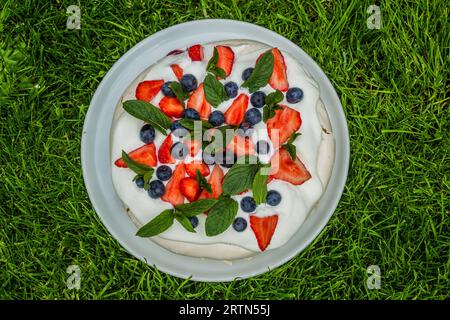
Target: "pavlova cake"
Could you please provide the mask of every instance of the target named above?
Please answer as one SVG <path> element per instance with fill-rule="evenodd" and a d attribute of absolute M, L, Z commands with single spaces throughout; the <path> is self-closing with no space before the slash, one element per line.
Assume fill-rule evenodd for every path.
<path fill-rule="evenodd" d="M 262 43 L 246 40 L 201 44 L 170 52 L 138 77 L 124 94 L 115 112 L 111 136 L 112 178 L 116 190 L 130 216 L 139 228 L 136 236 L 147 237 L 173 252 L 193 256 L 228 260 L 250 256 L 262 251 L 278 248 L 287 242 L 299 228 L 320 198 L 329 179 L 334 157 L 334 142 L 328 116 L 321 102 L 317 85 L 294 58 L 287 53 Z"/>

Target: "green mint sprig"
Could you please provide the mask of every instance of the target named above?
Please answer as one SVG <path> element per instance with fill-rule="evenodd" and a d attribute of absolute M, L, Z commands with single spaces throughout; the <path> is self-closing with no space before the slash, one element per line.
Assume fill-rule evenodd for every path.
<path fill-rule="evenodd" d="M 154 172 L 153 168 L 143 164 L 137 162 L 130 158 L 128 154 L 124 151 L 122 149 L 122 158 L 127 167 L 136 173 L 136 175 L 133 179 L 134 182 L 138 178 L 142 177 L 144 181 L 144 189 L 148 191 L 149 185 L 149 183 L 152 177 Z"/>
<path fill-rule="evenodd" d="M 162 134 L 167 135 L 167 128 L 168 130 L 171 123 L 170 118 L 165 115 L 161 110 L 148 102 L 139 100 L 130 100 L 123 102 L 123 109 L 131 115 L 152 125 L 156 129 L 162 133 Z"/>
<path fill-rule="evenodd" d="M 271 93 L 266 96 L 265 101 L 266 106 L 264 107 L 263 112 L 263 121 L 265 122 L 275 116 L 275 111 L 281 109 L 281 107 L 277 105 L 280 102 L 284 99 L 284 96 L 282 92 L 278 90 L 275 90 L 277 91 Z"/>
<path fill-rule="evenodd" d="M 218 67 L 217 65 L 219 56 L 218 53 L 218 51 L 216 47 L 214 47 L 213 55 L 211 59 L 208 62 L 207 67 L 207 71 L 222 79 L 225 79 L 226 77 L 226 73 L 223 69 Z"/>
<path fill-rule="evenodd" d="M 189 93 L 185 91 L 184 90 L 179 82 L 174 81 L 169 84 L 169 88 L 172 89 L 172 90 L 179 101 L 184 108 L 184 101 L 188 99 L 189 97 Z"/>
<path fill-rule="evenodd" d="M 205 77 L 204 82 L 204 89 L 206 100 L 214 107 L 216 107 L 223 102 L 229 99 L 229 98 L 226 92 L 223 84 L 212 74 L 209 74 Z"/>
<path fill-rule="evenodd" d="M 295 139 L 302 134 L 298 133 L 299 132 L 294 132 L 290 137 L 286 143 L 282 146 L 285 150 L 287 150 L 293 160 L 295 160 L 297 157 L 296 151 L 296 147 L 294 144 Z"/>
<path fill-rule="evenodd" d="M 250 93 L 256 92 L 259 88 L 266 86 L 273 72 L 274 64 L 274 58 L 273 54 L 271 50 L 269 50 L 262 55 L 260 59 L 256 63 L 254 69 L 249 77 L 241 86 L 249 89 Z"/>

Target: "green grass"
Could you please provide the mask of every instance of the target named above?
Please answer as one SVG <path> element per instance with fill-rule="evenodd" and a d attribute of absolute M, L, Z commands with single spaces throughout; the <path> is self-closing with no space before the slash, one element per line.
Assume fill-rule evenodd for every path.
<path fill-rule="evenodd" d="M 77 0 L 15 1 L 1 0 L 0 11 L 0 298 L 7 299 L 100 299 L 104 298 L 159 299 L 201 298 L 208 299 L 442 299 L 450 297 L 450 176 L 450 124 L 448 88 L 450 58 L 449 11 L 446 1 L 416 1 L 414 5 L 401 1 L 381 1 L 383 25 L 379 31 L 366 28 L 367 8 L 373 1 L 269 1 L 199 1 L 134 1 L 128 0 L 80 1 L 82 17 L 81 30 L 66 30 L 66 8 Z M 91 98 L 102 78 L 115 61 L 135 44 L 153 33 L 178 23 L 202 18 L 227 18 L 248 21 L 276 31 L 296 43 L 315 59 L 329 77 L 340 96 L 348 121 L 351 140 L 351 169 L 343 197 L 334 215 L 319 237 L 302 253 L 278 269 L 254 278 L 237 282 L 210 284 L 187 281 L 166 275 L 138 261 L 123 250 L 102 225 L 92 208 L 83 183 L 80 159 L 80 139 L 83 122 Z M 82 275 L 81 290 L 66 289 L 66 268 L 71 264 L 79 264 Z M 380 290 L 369 290 L 365 287 L 367 266 L 380 265 L 382 281 Z"/>

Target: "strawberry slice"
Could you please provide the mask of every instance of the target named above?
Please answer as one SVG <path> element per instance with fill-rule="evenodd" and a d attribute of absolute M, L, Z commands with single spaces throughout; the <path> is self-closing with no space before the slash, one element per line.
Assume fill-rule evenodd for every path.
<path fill-rule="evenodd" d="M 231 73 L 234 61 L 234 53 L 232 49 L 230 47 L 226 46 L 216 46 L 217 52 L 218 52 L 218 56 L 217 67 L 223 69 L 226 75 L 228 77 Z"/>
<path fill-rule="evenodd" d="M 165 56 L 175 55 L 178 55 L 184 52 L 183 50 L 179 49 L 175 49 L 171 51 Z"/>
<path fill-rule="evenodd" d="M 179 81 L 180 79 L 181 81 L 181 79 L 183 75 L 183 69 L 177 64 L 171 64 L 170 66 L 173 72 Z"/>
<path fill-rule="evenodd" d="M 253 231 L 257 240 L 259 248 L 263 251 L 268 247 L 270 243 L 278 222 L 278 215 L 274 215 L 265 217 L 258 217 L 254 215 L 250 215 L 250 224 Z"/>
<path fill-rule="evenodd" d="M 227 149 L 231 150 L 233 152 L 239 157 L 239 156 L 248 155 L 254 155 L 255 153 L 255 148 L 253 143 L 250 137 L 241 137 L 240 135 L 236 134 L 227 146 Z"/>
<path fill-rule="evenodd" d="M 202 143 L 199 141 L 191 139 L 189 139 L 183 141 L 185 145 L 186 145 L 189 151 L 189 153 L 191 157 L 195 157 L 198 153 L 200 150 L 202 146 Z"/>
<path fill-rule="evenodd" d="M 285 143 L 293 133 L 299 130 L 301 126 L 302 122 L 301 116 L 299 112 L 291 108 L 284 105 L 278 105 L 283 109 L 275 110 L 275 117 L 268 119 L 266 123 L 269 137 L 270 137 L 273 143 L 275 148 Z"/>
<path fill-rule="evenodd" d="M 137 162 L 148 166 L 153 167 L 157 165 L 156 150 L 156 146 L 152 143 L 148 144 L 146 144 L 128 153 L 129 157 L 133 160 Z M 120 158 L 116 160 L 114 164 L 118 167 L 127 168 L 127 166 L 122 158 Z"/>
<path fill-rule="evenodd" d="M 183 106 L 177 98 L 165 96 L 160 100 L 159 105 L 160 109 L 169 117 L 174 117 L 179 118 L 181 117 L 184 110 Z"/>
<path fill-rule="evenodd" d="M 194 91 L 189 98 L 187 102 L 187 108 L 192 108 L 198 111 L 201 119 L 206 120 L 208 119 L 211 112 L 211 105 L 207 102 L 204 91 L 203 83 L 201 83 Z"/>
<path fill-rule="evenodd" d="M 270 176 L 275 179 L 279 179 L 290 183 L 294 185 L 300 185 L 311 178 L 311 175 L 304 165 L 298 157 L 293 161 L 288 151 L 281 147 L 271 158 L 271 167 Z"/>
<path fill-rule="evenodd" d="M 197 173 L 197 170 L 199 170 L 202 176 L 207 176 L 211 173 L 210 172 L 209 166 L 202 162 L 197 160 L 198 161 L 193 161 L 189 163 L 186 163 L 185 166 L 186 172 L 188 176 L 195 178 Z"/>
<path fill-rule="evenodd" d="M 287 78 L 286 70 L 286 66 L 284 58 L 281 52 L 278 48 L 273 48 L 272 51 L 274 58 L 274 66 L 272 74 L 269 80 L 269 84 L 272 88 L 277 89 L 284 92 L 289 89 L 289 84 Z"/>
<path fill-rule="evenodd" d="M 204 50 L 202 45 L 198 44 L 188 48 L 188 54 L 192 61 L 199 61 L 203 60 L 204 54 Z"/>
<path fill-rule="evenodd" d="M 212 172 L 207 182 L 211 185 L 212 193 L 208 193 L 205 189 L 200 193 L 199 199 L 215 198 L 217 199 L 222 193 L 222 184 L 224 176 L 224 174 L 222 170 L 218 164 L 217 163 L 214 167 Z"/>
<path fill-rule="evenodd" d="M 246 109 L 247 111 L 248 103 L 249 99 L 247 95 L 243 93 L 241 93 L 233 102 L 232 104 L 227 110 L 224 115 L 226 123 L 230 125 L 239 125 L 244 119 Z"/>
<path fill-rule="evenodd" d="M 135 95 L 137 100 L 142 100 L 148 102 L 149 102 L 158 94 L 162 87 L 164 83 L 164 80 L 150 80 L 148 81 L 143 81 L 139 83 L 136 89 Z"/>
<path fill-rule="evenodd" d="M 190 202 L 197 200 L 200 194 L 200 188 L 198 183 L 196 179 L 191 177 L 187 177 L 180 180 L 180 188 L 181 192 L 188 200 Z"/>
<path fill-rule="evenodd" d="M 171 149 L 173 144 L 172 135 L 168 135 L 161 145 L 158 151 L 158 159 L 160 163 L 175 163 L 175 159 L 172 157 L 171 153 Z"/>
<path fill-rule="evenodd" d="M 171 178 L 166 185 L 164 194 L 161 198 L 162 200 L 170 203 L 173 205 L 178 205 L 184 203 L 184 196 L 181 191 L 180 183 L 185 176 L 185 171 L 184 164 L 180 162 L 176 167 Z"/>

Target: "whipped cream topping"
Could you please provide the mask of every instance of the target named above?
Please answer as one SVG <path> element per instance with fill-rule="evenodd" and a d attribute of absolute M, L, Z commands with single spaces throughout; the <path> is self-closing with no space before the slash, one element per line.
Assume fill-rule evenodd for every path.
<path fill-rule="evenodd" d="M 299 103 L 290 104 L 285 99 L 282 103 L 300 112 L 302 120 L 301 135 L 294 142 L 297 148 L 297 154 L 313 177 L 298 187 L 282 180 L 273 180 L 268 186 L 268 190 L 276 190 L 282 194 L 282 202 L 277 206 L 259 205 L 254 214 L 261 216 L 279 215 L 278 224 L 270 244 L 266 250 L 277 248 L 286 243 L 298 229 L 322 194 L 331 169 L 334 152 L 326 152 L 332 149 L 332 141 L 324 145 L 324 138 L 323 123 L 326 119 L 326 111 L 315 108 L 319 103 L 319 91 L 317 85 L 304 70 L 299 63 L 288 54 L 283 52 L 287 69 L 287 75 L 290 87 L 300 87 L 304 93 L 304 98 Z M 231 227 L 220 235 L 209 237 L 205 234 L 205 215 L 199 215 L 199 225 L 194 233 L 187 232 L 177 221 L 167 230 L 156 237 L 159 244 L 165 245 L 180 253 L 197 256 L 189 245 L 205 245 L 209 248 L 226 248 L 228 253 L 215 253 L 213 257 L 227 259 L 253 252 L 261 252 L 249 223 L 244 232 L 237 232 Z M 135 174 L 130 170 L 119 168 L 113 165 L 112 170 L 113 183 L 119 196 L 132 213 L 137 225 L 143 225 L 155 217 L 163 210 L 172 208 L 171 204 L 158 199 L 151 199 L 145 190 L 138 188 L 132 180 Z M 135 99 L 134 91 L 138 82 L 145 80 L 163 79 L 165 81 L 178 81 L 170 68 L 170 64 L 177 64 L 184 70 L 184 74 L 193 74 L 200 83 L 206 75 L 206 66 L 213 53 L 213 48 L 218 43 L 204 44 L 204 60 L 192 62 L 187 53 L 167 56 L 151 67 L 133 83 L 124 95 L 122 100 Z M 114 120 L 111 136 L 111 161 L 120 158 L 122 149 L 128 152 L 143 145 L 139 138 L 139 131 L 144 123 L 123 111 L 121 104 L 119 104 Z M 226 41 L 236 55 L 231 75 L 223 82 L 234 81 L 239 85 L 243 82 L 241 78 L 242 72 L 249 67 L 253 67 L 258 56 L 270 48 L 262 43 L 250 41 Z M 270 143 L 265 124 L 261 122 L 255 126 L 255 134 L 251 137 L 254 143 L 261 139 L 265 139 Z M 217 109 L 225 112 L 234 100 L 230 99 L 219 105 Z M 157 132 L 154 144 L 158 150 L 165 137 Z M 161 92 L 151 101 L 156 107 L 163 96 Z M 249 215 L 239 208 L 237 216 L 243 217 L 248 221 Z M 239 202 L 245 196 L 253 194 L 250 192 L 232 197 Z M 275 90 L 268 85 L 260 90 L 267 94 Z M 238 94 L 243 93 L 250 95 L 246 88 L 240 88 Z M 267 162 L 274 151 L 271 147 L 271 153 L 266 157 Z M 202 256 L 210 256 L 205 251 Z M 173 169 L 176 165 L 170 165 Z M 227 169 L 223 168 L 225 174 Z"/>

